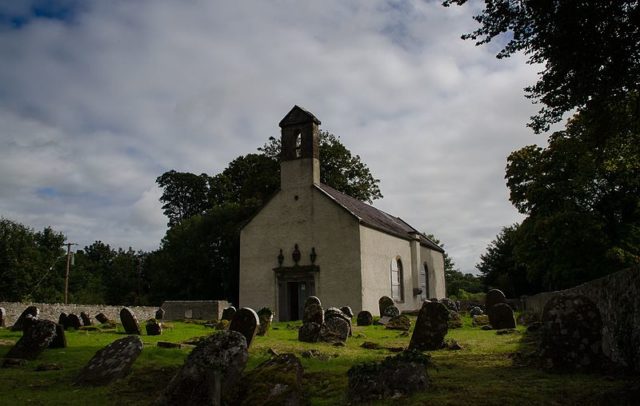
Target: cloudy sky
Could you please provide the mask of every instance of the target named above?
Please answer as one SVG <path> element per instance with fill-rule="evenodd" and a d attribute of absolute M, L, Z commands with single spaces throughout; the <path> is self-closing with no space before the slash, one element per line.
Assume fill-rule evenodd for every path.
<path fill-rule="evenodd" d="M 437 235 L 462 271 L 473 272 L 480 255 L 502 227 L 520 219 L 510 204 L 503 176 L 507 154 L 525 145 L 544 142 L 524 126 L 537 107 L 524 98 L 522 89 L 535 81 L 538 68 L 526 65 L 523 55 L 497 61 L 495 46 L 476 47 L 459 36 L 475 28 L 471 6 L 443 8 L 438 1 L 323 1 L 106 0 L 0 0 L 0 216 L 40 229 L 49 225 L 84 246 L 98 239 L 117 247 L 151 250 L 157 248 L 166 230 L 155 179 L 167 170 L 215 174 L 237 156 L 253 152 L 271 136 L 279 136 L 278 122 L 295 103 L 306 108 L 322 120 L 322 128 L 336 134 L 351 151 L 359 155 L 379 180 L 384 197 L 373 205 L 404 219 L 418 229 Z"/>

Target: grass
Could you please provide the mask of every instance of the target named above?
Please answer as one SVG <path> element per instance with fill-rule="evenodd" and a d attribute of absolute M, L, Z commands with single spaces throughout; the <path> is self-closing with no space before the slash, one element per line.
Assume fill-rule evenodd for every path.
<path fill-rule="evenodd" d="M 502 335 L 472 327 L 469 318 L 464 318 L 464 328 L 451 330 L 446 339 L 455 339 L 464 349 L 457 351 L 442 350 L 430 352 L 434 365 L 428 369 L 431 381 L 428 390 L 401 401 L 405 404 L 454 405 L 472 404 L 477 405 L 579 405 L 599 404 L 603 392 L 619 390 L 630 384 L 630 378 L 605 376 L 593 374 L 554 374 L 514 363 L 513 354 L 517 352 L 525 353 L 532 350 L 534 344 L 520 326 L 515 334 Z M 182 342 L 191 338 L 211 334 L 213 330 L 200 324 L 171 322 L 172 327 L 164 330 L 162 336 L 141 336 L 145 347 L 128 377 L 104 387 L 77 387 L 73 385 L 74 378 L 97 350 L 123 336 L 121 329 L 106 331 L 67 331 L 68 348 L 47 350 L 38 359 L 18 368 L 0 369 L 0 405 L 86 405 L 148 405 L 164 387 L 183 362 L 191 348 L 165 349 L 155 346 L 158 341 Z M 380 360 L 394 354 L 387 349 L 373 350 L 364 349 L 359 346 L 367 340 L 388 347 L 407 347 L 410 337 L 380 326 L 353 327 L 353 336 L 344 348 L 322 343 L 303 343 L 298 341 L 296 328 L 300 323 L 275 323 L 267 336 L 255 338 L 251 347 L 247 370 L 251 370 L 270 357 L 269 349 L 281 353 L 292 352 L 299 356 L 305 371 L 303 386 L 306 394 L 313 405 L 335 405 L 346 404 L 347 370 L 356 363 Z M 0 358 L 22 334 L 0 328 Z M 56 371 L 35 371 L 36 366 L 44 363 L 59 363 L 64 369 Z M 303 352 L 312 349 L 319 351 L 320 357 L 308 358 L 300 357 Z M 396 404 L 393 400 L 379 404 Z"/>

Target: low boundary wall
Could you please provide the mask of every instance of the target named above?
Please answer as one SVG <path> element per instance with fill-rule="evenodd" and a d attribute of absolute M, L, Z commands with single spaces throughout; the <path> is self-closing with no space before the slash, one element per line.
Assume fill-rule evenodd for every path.
<path fill-rule="evenodd" d="M 120 311 L 124 306 L 98 305 L 65 304 L 57 303 L 52 304 L 48 303 L 31 303 L 9 302 L 0 302 L 0 306 L 6 310 L 6 320 L 5 325 L 10 327 L 28 306 L 35 306 L 40 310 L 39 318 L 57 322 L 61 313 L 63 312 L 68 314 L 72 313 L 79 316 L 83 311 L 93 318 L 98 314 L 102 312 L 110 319 L 119 322 L 119 315 Z M 126 306 L 134 313 L 139 322 L 142 322 L 155 317 L 155 313 L 158 307 L 144 306 Z"/>

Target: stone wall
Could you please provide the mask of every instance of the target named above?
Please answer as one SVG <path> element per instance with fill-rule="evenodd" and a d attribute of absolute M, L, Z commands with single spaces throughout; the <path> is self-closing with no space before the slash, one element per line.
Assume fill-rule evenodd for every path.
<path fill-rule="evenodd" d="M 164 318 L 166 320 L 179 320 L 188 319 L 211 320 L 220 320 L 224 309 L 230 305 L 227 301 L 221 300 L 218 301 L 214 300 L 204 300 L 200 301 L 165 301 L 161 307 L 165 311 Z"/>
<path fill-rule="evenodd" d="M 85 312 L 93 318 L 99 313 L 104 313 L 108 318 L 119 322 L 119 313 L 123 306 L 93 305 L 67 304 L 56 303 L 52 304 L 48 303 L 31 303 L 9 302 L 0 302 L 0 306 L 6 310 L 7 314 L 6 326 L 11 326 L 28 306 L 36 306 L 40 311 L 39 318 L 57 322 L 61 313 L 63 312 L 68 314 L 73 313 L 79 316 L 81 312 Z M 137 319 L 141 322 L 154 317 L 157 307 L 141 306 L 127 306 L 135 314 Z"/>
<path fill-rule="evenodd" d="M 564 293 L 581 294 L 593 301 L 599 309 L 603 323 L 602 335 L 603 339 L 603 353 L 616 364 L 640 372 L 640 268 L 636 267 L 618 272 L 599 279 L 594 280 L 567 290 L 543 293 L 525 298 L 526 309 L 542 314 L 545 305 L 552 297 Z"/>

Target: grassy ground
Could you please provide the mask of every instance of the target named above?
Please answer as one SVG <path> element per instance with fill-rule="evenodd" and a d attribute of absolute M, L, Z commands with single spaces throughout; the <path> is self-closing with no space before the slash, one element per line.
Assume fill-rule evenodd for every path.
<path fill-rule="evenodd" d="M 527 366 L 518 366 L 512 357 L 515 352 L 525 353 L 531 350 L 533 344 L 521 327 L 512 335 L 497 335 L 495 331 L 485 331 L 471 327 L 469 318 L 465 318 L 463 328 L 450 331 L 446 339 L 455 339 L 464 349 L 457 351 L 442 350 L 430 352 L 434 364 L 429 370 L 431 381 L 429 389 L 410 398 L 379 404 L 480 405 L 526 405 L 605 404 L 607 396 L 601 394 L 621 389 L 631 384 L 629 378 L 579 374 L 552 374 Z M 38 360 L 30 361 L 24 366 L 0 370 L 0 405 L 86 405 L 148 405 L 157 395 L 182 363 L 191 348 L 163 349 L 156 346 L 157 341 L 181 342 L 193 337 L 211 334 L 213 330 L 198 324 L 171 322 L 171 328 L 165 330 L 162 336 L 142 336 L 145 347 L 130 376 L 106 387 L 96 388 L 75 387 L 72 383 L 79 371 L 98 349 L 123 336 L 121 329 L 108 331 L 67 331 L 68 348 L 45 351 Z M 321 355 L 313 358 L 301 358 L 305 371 L 304 384 L 306 392 L 313 405 L 338 405 L 346 403 L 347 371 L 354 363 L 379 360 L 394 353 L 386 349 L 376 350 L 363 349 L 359 346 L 367 340 L 388 347 L 407 347 L 410 337 L 397 331 L 387 330 L 380 326 L 354 327 L 354 335 L 343 348 L 321 343 L 310 344 L 297 342 L 297 323 L 275 323 L 268 336 L 256 337 L 250 351 L 249 370 L 270 357 L 269 349 L 281 353 L 292 352 L 300 356 L 305 350 L 316 349 Z M 19 332 L 0 329 L 0 358 L 20 336 Z M 38 372 L 34 370 L 42 363 L 59 363 L 63 370 Z"/>

